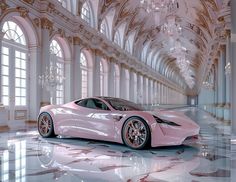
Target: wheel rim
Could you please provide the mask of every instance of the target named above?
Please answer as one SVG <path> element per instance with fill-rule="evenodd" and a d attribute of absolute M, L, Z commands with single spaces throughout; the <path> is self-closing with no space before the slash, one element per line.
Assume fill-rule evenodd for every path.
<path fill-rule="evenodd" d="M 52 127 L 51 120 L 49 117 L 50 116 L 44 115 L 42 115 L 39 119 L 39 130 L 42 135 L 47 135 L 50 131 Z"/>
<path fill-rule="evenodd" d="M 146 141 L 147 137 L 147 129 L 143 122 L 139 120 L 129 120 L 125 127 L 124 133 L 125 131 L 125 137 L 127 144 L 134 148 L 138 148 L 143 145 Z"/>

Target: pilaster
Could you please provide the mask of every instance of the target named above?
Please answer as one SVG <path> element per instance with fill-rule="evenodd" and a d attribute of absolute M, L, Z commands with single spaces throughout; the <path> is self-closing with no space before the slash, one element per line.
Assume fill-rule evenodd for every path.
<path fill-rule="evenodd" d="M 94 62 L 93 66 L 94 64 L 93 69 L 93 82 L 92 80 L 93 86 L 93 96 L 100 96 L 101 93 L 100 92 L 101 88 L 100 90 L 100 67 L 101 59 L 101 55 L 99 51 L 95 50 L 94 53 Z"/>

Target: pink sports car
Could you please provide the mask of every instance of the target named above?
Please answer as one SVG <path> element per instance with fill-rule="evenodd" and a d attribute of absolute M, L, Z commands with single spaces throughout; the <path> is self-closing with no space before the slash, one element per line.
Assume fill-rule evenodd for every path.
<path fill-rule="evenodd" d="M 199 126 L 189 118 L 180 112 L 170 111 L 145 111 L 136 104 L 119 98 L 105 97 L 92 97 L 73 101 L 63 105 L 49 105 L 41 108 L 38 120 L 38 131 L 42 137 L 51 137 L 57 135 L 85 138 L 123 143 L 134 149 L 141 149 L 150 144 L 152 147 L 174 145 L 180 145 L 187 139 L 197 136 L 199 133 Z"/>

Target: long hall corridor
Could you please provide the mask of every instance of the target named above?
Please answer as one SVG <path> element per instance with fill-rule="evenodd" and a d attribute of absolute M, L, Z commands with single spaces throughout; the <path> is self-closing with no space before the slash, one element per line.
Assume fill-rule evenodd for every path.
<path fill-rule="evenodd" d="M 122 181 L 133 182 L 138 181 L 142 182 L 151 181 L 174 181 L 179 182 L 190 181 L 194 182 L 201 181 L 223 182 L 233 181 L 233 176 L 230 172 L 235 173 L 236 166 L 231 165 L 231 149 L 233 149 L 232 154 L 236 152 L 236 146 L 230 143 L 230 126 L 225 125 L 218 121 L 208 114 L 201 110 L 194 107 L 176 109 L 180 112 L 184 112 L 189 117 L 199 124 L 201 128 L 199 138 L 192 141 L 181 146 L 165 147 L 153 148 L 145 150 L 132 150 L 125 146 L 120 144 L 74 138 L 65 138 L 61 137 L 46 139 L 41 138 L 36 130 L 36 126 L 27 124 L 25 127 L 18 131 L 10 130 L 4 133 L 0 133 L 1 179 L 2 182 L 11 181 L 31 182 L 42 181 L 52 181 L 54 180 L 62 182 L 67 181 L 95 182 Z"/>

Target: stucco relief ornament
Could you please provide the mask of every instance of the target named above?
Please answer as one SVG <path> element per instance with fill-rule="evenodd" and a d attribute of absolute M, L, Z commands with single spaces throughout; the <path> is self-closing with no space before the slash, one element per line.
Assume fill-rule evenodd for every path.
<path fill-rule="evenodd" d="M 7 5 L 5 0 L 0 0 L 0 8 L 2 12 L 6 10 L 9 6 Z"/>
<path fill-rule="evenodd" d="M 44 74 L 39 76 L 39 84 L 43 87 L 41 88 L 45 89 L 50 92 L 50 103 L 53 104 L 54 102 L 54 95 L 56 92 L 57 85 L 58 86 L 63 85 L 65 79 L 66 78 L 59 73 L 59 68 L 56 63 L 57 57 L 56 55 L 51 53 L 50 56 L 50 62 L 49 67 L 47 66 L 45 70 Z"/>
<path fill-rule="evenodd" d="M 20 14 L 20 16 L 24 18 L 28 16 L 29 11 L 24 7 L 18 7 L 16 8 L 17 10 Z"/>

